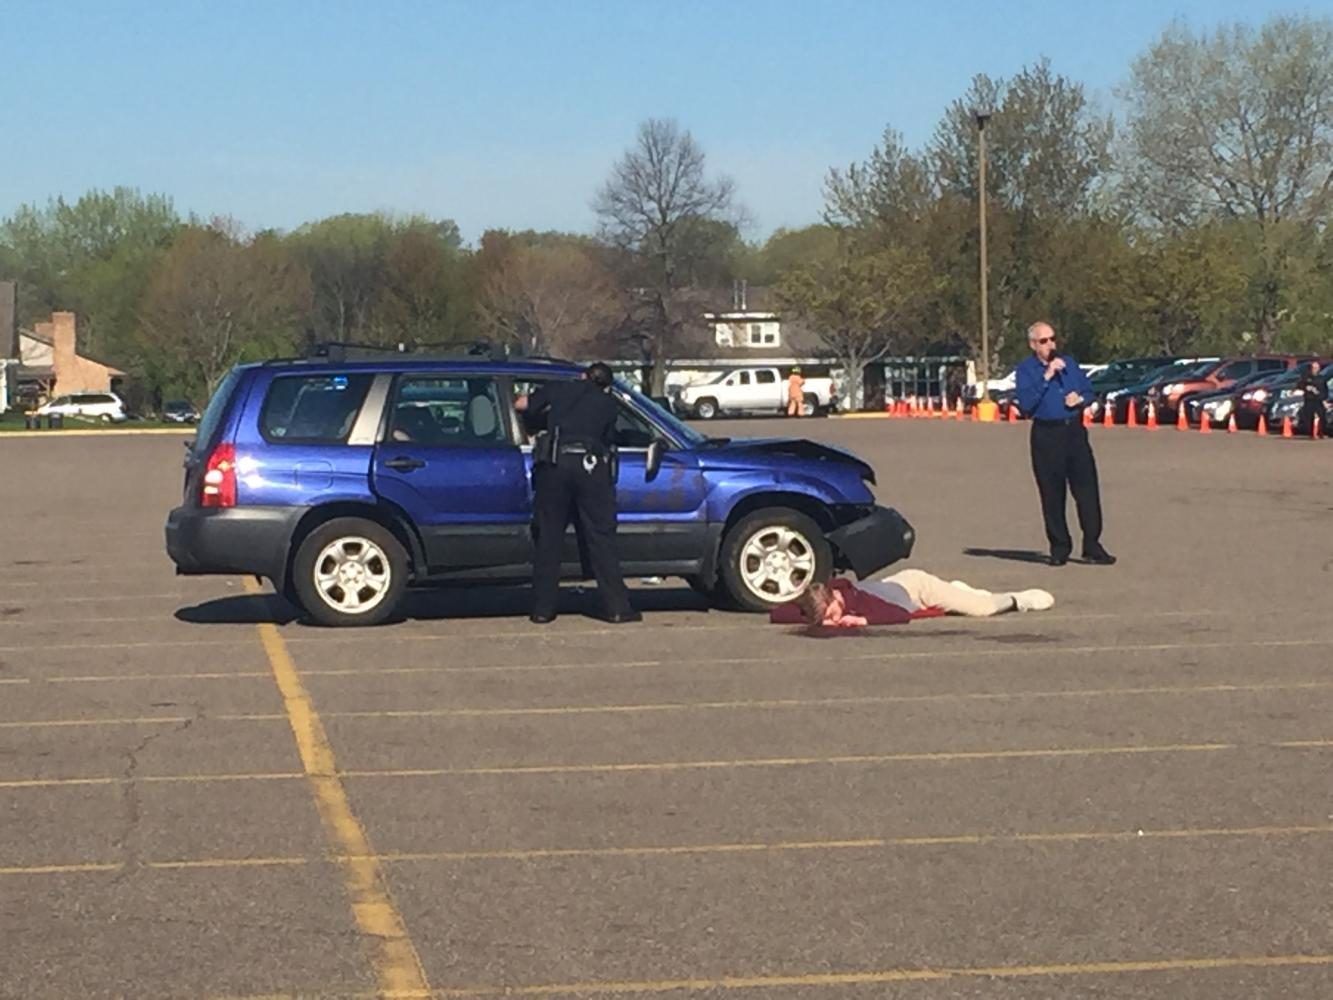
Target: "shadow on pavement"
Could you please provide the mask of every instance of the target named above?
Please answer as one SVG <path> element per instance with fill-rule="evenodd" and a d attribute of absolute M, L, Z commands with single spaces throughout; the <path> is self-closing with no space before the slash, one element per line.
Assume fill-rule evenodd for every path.
<path fill-rule="evenodd" d="M 465 589 L 422 590 L 409 592 L 404 599 L 401 611 L 393 621 L 428 621 L 477 618 L 524 618 L 531 610 L 531 590 L 527 587 L 473 587 Z M 179 609 L 175 615 L 177 620 L 193 624 L 289 624 L 302 620 L 301 612 L 275 593 L 240 595 L 224 597 Z M 634 606 L 642 612 L 705 611 L 712 609 L 708 600 L 688 588 L 663 588 L 631 590 Z M 561 615 L 601 618 L 601 606 L 594 588 L 567 587 L 562 590 L 559 611 Z"/>
<path fill-rule="evenodd" d="M 268 623 L 286 625 L 300 618 L 300 612 L 275 594 L 239 595 L 224 597 L 179 609 L 174 616 L 179 621 L 194 624 L 259 624 Z"/>
<path fill-rule="evenodd" d="M 981 548 L 975 547 L 968 547 L 963 550 L 963 554 L 975 557 L 983 557 L 1028 563 L 1047 564 L 1050 556 L 1045 552 L 1034 550 Z"/>

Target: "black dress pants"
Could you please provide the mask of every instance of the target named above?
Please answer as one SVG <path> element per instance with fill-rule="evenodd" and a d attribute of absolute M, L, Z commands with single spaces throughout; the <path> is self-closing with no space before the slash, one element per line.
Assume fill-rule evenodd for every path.
<path fill-rule="evenodd" d="M 1067 490 L 1073 494 L 1083 538 L 1083 554 L 1094 554 L 1100 547 L 1102 516 L 1097 471 L 1086 428 L 1076 418 L 1068 422 L 1033 422 L 1030 438 L 1032 465 L 1040 497 L 1046 533 L 1052 555 L 1067 557 L 1072 553 L 1072 543 L 1066 517 Z"/>
<path fill-rule="evenodd" d="M 555 462 L 536 465 L 534 472 L 534 513 L 535 543 L 533 589 L 535 614 L 552 615 L 557 611 L 564 539 L 567 526 L 573 520 L 597 582 L 599 594 L 607 615 L 630 612 L 631 605 L 620 567 L 616 541 L 616 497 L 609 463 L 605 457 L 597 456 L 594 464 L 587 461 L 591 456 L 567 453 L 559 456 Z"/>

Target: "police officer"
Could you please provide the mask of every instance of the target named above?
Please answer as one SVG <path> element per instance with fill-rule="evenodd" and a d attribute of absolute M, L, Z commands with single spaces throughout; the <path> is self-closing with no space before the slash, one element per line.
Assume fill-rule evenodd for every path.
<path fill-rule="evenodd" d="M 535 443 L 533 468 L 535 539 L 532 622 L 545 625 L 556 618 L 564 534 L 571 519 L 576 516 L 576 528 L 587 553 L 608 620 L 617 624 L 642 620 L 640 614 L 631 605 L 620 567 L 616 543 L 616 499 L 612 462 L 617 403 L 610 393 L 613 377 L 608 365 L 597 363 L 588 367 L 579 381 L 549 382 L 516 404 L 520 410 L 545 419 L 545 430 Z"/>
<path fill-rule="evenodd" d="M 1112 565 L 1117 560 L 1101 546 L 1102 513 L 1096 464 L 1081 417 L 1083 408 L 1093 399 L 1092 385 L 1071 356 L 1057 352 L 1053 327 L 1040 321 L 1028 329 L 1028 342 L 1033 354 L 1016 367 L 1016 395 L 1021 412 L 1032 419 L 1030 446 L 1032 465 L 1039 492 L 1046 533 L 1050 547 L 1050 565 L 1065 566 L 1073 549 L 1066 518 L 1066 491 L 1072 492 L 1083 536 L 1083 560 L 1094 565 Z"/>
<path fill-rule="evenodd" d="M 1301 375 L 1297 387 L 1302 395 L 1302 406 L 1300 418 L 1302 428 L 1309 427 L 1310 436 L 1317 438 L 1327 433 L 1325 408 L 1329 393 L 1326 380 L 1320 376 L 1321 367 L 1319 361 L 1312 361 Z"/>

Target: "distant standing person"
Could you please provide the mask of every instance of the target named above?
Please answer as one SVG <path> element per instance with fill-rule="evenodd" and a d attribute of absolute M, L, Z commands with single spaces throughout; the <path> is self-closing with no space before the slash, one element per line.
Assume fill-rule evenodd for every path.
<path fill-rule="evenodd" d="M 804 401 L 804 380 L 799 367 L 792 367 L 787 384 L 787 416 L 800 417 Z"/>
<path fill-rule="evenodd" d="M 1328 399 L 1328 389 L 1326 380 L 1320 376 L 1320 363 L 1313 360 L 1301 375 L 1298 386 L 1302 394 L 1302 404 L 1301 421 L 1302 427 L 1309 426 L 1311 436 L 1318 438 L 1327 434 L 1327 422 L 1326 403 Z"/>
<path fill-rule="evenodd" d="M 1028 342 L 1033 354 L 1018 365 L 1016 372 L 1018 406 L 1032 421 L 1030 442 L 1032 466 L 1039 492 L 1052 567 L 1066 565 L 1073 547 L 1066 518 L 1067 489 L 1073 495 L 1083 536 L 1082 556 L 1087 562 L 1109 566 L 1117 561 L 1101 546 L 1102 516 L 1097 470 L 1086 429 L 1081 422 L 1082 408 L 1093 399 L 1093 387 L 1072 356 L 1056 352 L 1055 330 L 1045 322 L 1034 323 L 1028 330 Z"/>

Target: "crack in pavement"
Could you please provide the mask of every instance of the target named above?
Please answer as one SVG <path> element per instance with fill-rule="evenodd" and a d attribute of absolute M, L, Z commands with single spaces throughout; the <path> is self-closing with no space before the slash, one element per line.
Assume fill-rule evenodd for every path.
<path fill-rule="evenodd" d="M 112 842 L 113 852 L 122 856 L 124 866 L 113 878 L 107 888 L 113 890 L 140 869 L 140 860 L 133 839 L 141 819 L 141 808 L 137 775 L 139 764 L 139 755 L 156 742 L 185 732 L 196 722 L 206 718 L 204 706 L 199 703 L 192 703 L 193 715 L 168 729 L 149 734 L 124 753 L 126 763 L 121 775 L 122 779 L 120 800 L 123 816 L 122 828 Z"/>

